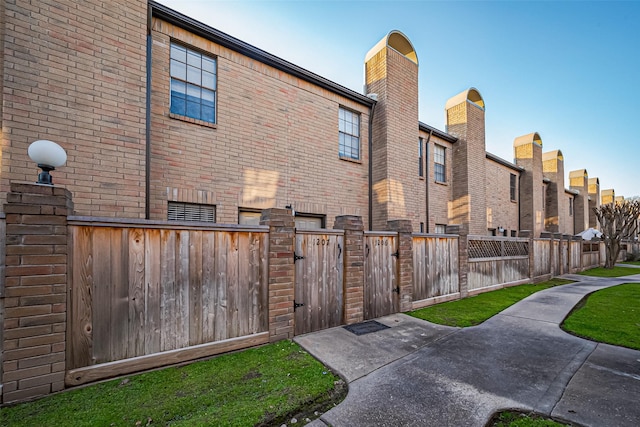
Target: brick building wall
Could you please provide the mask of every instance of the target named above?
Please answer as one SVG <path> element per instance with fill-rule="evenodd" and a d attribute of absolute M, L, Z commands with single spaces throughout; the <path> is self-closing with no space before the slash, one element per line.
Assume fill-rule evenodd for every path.
<path fill-rule="evenodd" d="M 153 24 L 152 150 L 151 169 L 151 218 L 167 219 L 167 201 L 206 203 L 216 205 L 217 223 L 237 223 L 239 208 L 261 209 L 291 205 L 295 211 L 326 215 L 328 224 L 332 224 L 334 216 L 346 214 L 367 216 L 368 202 L 368 133 L 369 107 L 355 102 L 282 72 L 162 20 L 154 19 Z M 217 123 L 212 127 L 170 117 L 170 44 L 173 39 L 217 58 Z M 338 113 L 341 106 L 360 114 L 360 161 L 339 160 L 338 131 Z"/>
<path fill-rule="evenodd" d="M 424 149 L 425 161 L 425 179 L 421 180 L 425 187 L 422 194 L 426 194 L 426 185 L 428 188 L 428 219 L 424 227 L 424 232 L 434 233 L 437 225 L 448 225 L 450 222 L 450 201 L 452 200 L 453 160 L 453 148 L 455 144 L 431 133 L 431 139 L 428 134 L 423 131 L 420 135 L 423 139 L 425 145 Z M 436 181 L 435 176 L 434 153 L 436 145 L 445 148 L 445 172 L 446 178 L 445 182 Z M 421 209 L 425 216 L 421 216 L 420 222 L 423 222 L 427 214 L 427 210 L 426 205 Z M 413 231 L 420 231 L 419 225 L 413 224 Z"/>
<path fill-rule="evenodd" d="M 374 229 L 385 229 L 388 220 L 397 219 L 410 219 L 416 228 L 420 223 L 425 221 L 424 210 L 425 189 L 420 182 L 417 162 L 412 162 L 409 168 L 406 159 L 416 159 L 419 136 L 418 119 L 418 68 L 417 59 L 409 41 L 400 32 L 391 32 L 380 41 L 367 55 L 365 62 L 365 71 L 366 93 L 376 94 L 378 101 L 373 119 L 373 193 Z"/>
<path fill-rule="evenodd" d="M 487 228 L 485 162 L 486 151 L 485 146 L 485 117 L 484 102 L 478 91 L 472 88 L 452 97 L 445 105 L 447 125 L 447 132 L 459 138 L 453 149 L 453 184 L 451 206 L 451 223 L 468 227 L 469 234 L 487 234 Z"/>
<path fill-rule="evenodd" d="M 142 217 L 144 213 L 146 40 L 147 2 L 143 0 L 86 1 L 56 0 L 19 0 L 2 3 L 2 30 L 3 52 L 1 109 L 2 141 L 0 189 L 0 204 L 5 202 L 10 181 L 34 181 L 39 170 L 27 155 L 28 144 L 39 139 L 50 139 L 61 145 L 68 153 L 68 163 L 53 173 L 55 183 L 66 187 L 73 193 L 77 211 L 90 215 L 130 217 Z"/>
<path fill-rule="evenodd" d="M 546 193 L 545 220 L 544 227 L 547 232 L 560 233 L 568 232 L 566 221 L 561 214 L 568 210 L 567 200 L 564 196 L 565 192 L 564 175 L 564 159 L 561 150 L 557 150 L 548 152 L 542 154 L 542 160 L 543 174 L 544 178 L 549 180 Z"/>
<path fill-rule="evenodd" d="M 486 163 L 486 178 L 487 198 L 486 202 L 487 210 L 487 229 L 492 230 L 496 230 L 496 235 L 500 235 L 511 236 L 513 231 L 515 236 L 519 230 L 518 225 L 518 192 L 517 183 L 520 172 L 520 168 L 511 167 L 495 160 L 491 157 L 487 156 Z M 511 175 L 515 175 L 516 185 L 516 199 L 512 201 L 510 192 Z M 505 230 L 501 233 L 499 229 Z"/>
<path fill-rule="evenodd" d="M 516 138 L 514 141 L 514 155 L 516 164 L 525 170 L 520 177 L 520 226 L 521 230 L 528 230 L 532 232 L 534 237 L 538 237 L 544 230 L 544 222 L 545 214 L 544 210 L 545 200 L 545 192 L 543 179 L 542 156 L 542 141 L 536 132 Z"/>
<path fill-rule="evenodd" d="M 577 193 L 574 198 L 574 234 L 579 233 L 585 230 L 589 227 L 589 212 L 588 189 L 588 174 L 585 169 L 582 169 L 569 172 L 569 188 Z"/>

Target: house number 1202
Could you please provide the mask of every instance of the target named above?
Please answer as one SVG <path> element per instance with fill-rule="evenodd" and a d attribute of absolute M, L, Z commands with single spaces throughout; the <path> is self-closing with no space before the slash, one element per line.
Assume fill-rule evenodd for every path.
<path fill-rule="evenodd" d="M 326 246 L 324 245 L 329 245 L 330 239 L 328 238 L 325 239 L 315 238 L 313 242 L 313 244 L 317 245 L 321 245 Z"/>

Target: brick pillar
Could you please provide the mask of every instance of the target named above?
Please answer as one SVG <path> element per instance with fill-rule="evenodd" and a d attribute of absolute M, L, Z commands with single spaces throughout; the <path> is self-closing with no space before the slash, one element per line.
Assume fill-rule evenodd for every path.
<path fill-rule="evenodd" d="M 387 226 L 390 231 L 398 232 L 398 271 L 397 282 L 399 289 L 399 311 L 404 312 L 412 310 L 413 292 L 413 260 L 412 237 L 412 225 L 410 220 L 392 220 L 387 222 Z"/>
<path fill-rule="evenodd" d="M 456 234 L 459 236 L 458 241 L 458 262 L 459 290 L 461 298 L 466 298 L 468 295 L 468 275 L 469 267 L 468 258 L 469 260 L 468 251 L 468 231 L 467 227 L 456 225 L 446 225 L 446 234 Z"/>
<path fill-rule="evenodd" d="M 346 324 L 350 324 L 362 322 L 364 317 L 364 280 L 365 276 L 364 267 L 364 226 L 362 217 L 358 216 L 345 215 L 336 217 L 334 225 L 334 229 L 338 229 L 345 230 L 344 245 L 344 318 Z"/>
<path fill-rule="evenodd" d="M 269 225 L 269 265 L 268 269 L 269 297 L 269 329 L 271 342 L 294 338 L 294 309 L 295 271 L 294 261 L 295 237 L 295 223 L 291 210 L 272 208 L 263 211 L 261 216 L 260 225 Z"/>
<path fill-rule="evenodd" d="M 64 389 L 67 309 L 67 215 L 72 214 L 73 206 L 70 192 L 63 188 L 41 185 L 12 183 L 5 207 L 6 219 L 6 277 L 4 293 L 0 295 L 1 302 L 4 307 L 2 371 L 2 403 L 24 400 Z"/>

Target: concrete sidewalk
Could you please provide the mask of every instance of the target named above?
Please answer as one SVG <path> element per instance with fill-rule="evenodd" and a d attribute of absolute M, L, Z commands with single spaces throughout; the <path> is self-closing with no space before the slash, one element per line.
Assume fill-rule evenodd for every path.
<path fill-rule="evenodd" d="M 439 326 L 401 314 L 387 316 L 376 320 L 390 328 L 358 336 L 340 327 L 296 337 L 296 341 L 310 353 L 344 377 L 349 384 L 349 394 L 342 403 L 313 422 L 311 426 L 484 426 L 495 412 L 505 409 L 517 409 L 537 412 L 586 426 L 640 426 L 640 352 L 581 339 L 563 332 L 558 326 L 575 305 L 589 292 L 623 283 L 640 281 L 640 275 L 606 279 L 572 275 L 567 277 L 580 282 L 544 290 L 523 300 L 478 326 L 464 329 Z"/>

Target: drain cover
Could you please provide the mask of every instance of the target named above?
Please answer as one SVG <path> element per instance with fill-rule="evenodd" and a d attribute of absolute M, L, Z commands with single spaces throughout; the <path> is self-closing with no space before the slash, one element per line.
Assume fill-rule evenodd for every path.
<path fill-rule="evenodd" d="M 345 329 L 353 333 L 358 336 L 370 333 L 375 332 L 389 328 L 390 327 L 373 320 L 371 321 L 367 321 L 360 323 L 344 326 Z"/>

